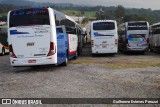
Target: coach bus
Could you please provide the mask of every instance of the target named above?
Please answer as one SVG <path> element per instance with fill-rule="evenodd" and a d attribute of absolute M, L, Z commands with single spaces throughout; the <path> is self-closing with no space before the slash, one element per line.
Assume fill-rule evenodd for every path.
<path fill-rule="evenodd" d="M 119 50 L 125 52 L 134 51 L 139 52 L 137 51 L 144 53 L 148 50 L 149 42 L 149 26 L 148 22 L 144 21 L 133 21 L 131 22 L 126 22 L 120 25 L 119 28 L 118 32 L 119 34 Z"/>
<path fill-rule="evenodd" d="M 113 20 L 96 20 L 98 21 L 93 21 L 91 24 L 90 28 L 91 42 L 91 47 L 92 55 L 97 54 L 103 54 L 110 53 L 114 54 L 118 52 L 118 41 L 117 26 L 117 22 Z"/>
<path fill-rule="evenodd" d="M 1 26 L 0 27 L 0 55 L 4 55 L 10 52 L 9 51 L 9 50 L 7 38 L 7 25 L 3 25 Z"/>
<path fill-rule="evenodd" d="M 150 26 L 150 28 L 149 42 L 149 50 L 152 51 L 157 50 L 155 51 L 160 51 L 160 23 L 156 23 Z"/>
<path fill-rule="evenodd" d="M 8 36 L 10 55 L 10 60 L 12 67 L 25 66 L 43 65 L 50 64 L 58 65 L 60 64 L 67 65 L 68 59 L 75 58 L 75 60 L 78 55 L 77 52 L 78 44 L 77 27 L 77 23 L 72 19 L 68 16 L 64 14 L 49 7 L 45 7 L 43 8 L 39 8 L 21 9 L 9 11 L 8 16 Z"/>

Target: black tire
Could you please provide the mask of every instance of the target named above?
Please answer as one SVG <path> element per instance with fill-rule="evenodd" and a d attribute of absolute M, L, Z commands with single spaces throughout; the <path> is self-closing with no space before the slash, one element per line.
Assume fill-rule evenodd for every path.
<path fill-rule="evenodd" d="M 78 51 L 76 51 L 76 55 L 72 58 L 74 59 L 77 59 L 78 55 Z"/>
<path fill-rule="evenodd" d="M 66 57 L 65 62 L 62 63 L 63 66 L 67 66 L 68 62 L 68 55 L 66 51 Z"/>
<path fill-rule="evenodd" d="M 145 55 L 145 51 L 142 51 L 141 54 L 144 55 Z"/>
<path fill-rule="evenodd" d="M 116 53 L 112 53 L 111 56 L 114 57 L 116 56 Z"/>
<path fill-rule="evenodd" d="M 153 50 L 149 44 L 149 50 L 148 48 L 149 52 L 153 52 Z"/>
<path fill-rule="evenodd" d="M 97 55 L 93 54 L 92 53 L 92 57 L 95 57 Z"/>
<path fill-rule="evenodd" d="M 6 48 L 2 47 L 2 51 L 1 55 L 4 56 L 5 54 L 5 49 Z"/>

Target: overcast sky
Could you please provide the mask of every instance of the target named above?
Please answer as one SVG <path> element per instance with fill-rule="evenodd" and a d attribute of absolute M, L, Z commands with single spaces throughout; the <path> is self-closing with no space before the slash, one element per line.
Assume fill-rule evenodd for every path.
<path fill-rule="evenodd" d="M 62 3 L 69 3 L 83 5 L 96 6 L 96 5 L 111 6 L 123 5 L 124 7 L 135 8 L 150 8 L 155 10 L 156 9 L 160 9 L 160 0 L 30 0 L 33 1 L 40 1 L 47 2 Z"/>

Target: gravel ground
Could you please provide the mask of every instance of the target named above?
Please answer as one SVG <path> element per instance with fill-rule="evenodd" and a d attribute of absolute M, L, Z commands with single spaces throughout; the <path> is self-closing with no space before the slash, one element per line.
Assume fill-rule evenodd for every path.
<path fill-rule="evenodd" d="M 97 61 L 101 61 L 105 63 L 93 63 L 91 61 L 86 63 L 81 62 L 79 63 L 72 61 L 70 63 L 67 67 L 57 66 L 58 67 L 52 66 L 43 66 L 36 68 L 25 67 L 23 68 L 11 68 L 9 61 L 9 55 L 4 56 L 0 56 L 0 97 L 3 98 L 45 98 L 160 98 L 160 67 L 147 66 L 147 67 L 121 69 L 104 66 L 104 64 L 109 62 L 108 61 L 113 63 L 117 60 L 119 61 L 123 60 L 134 61 L 140 61 L 149 60 L 153 61 L 160 60 L 159 54 L 152 53 L 148 53 L 145 55 L 127 55 L 119 54 L 114 57 L 110 56 L 94 57 L 81 57 L 76 61 L 91 59 Z M 117 107 L 159 107 L 159 105 L 113 105 L 108 105 L 44 105 L 41 107 L 48 107 L 52 106 L 57 107 Z M 21 105 L 15 105 L 15 107 L 19 107 Z M 32 105 L 33 107 L 37 105 Z"/>

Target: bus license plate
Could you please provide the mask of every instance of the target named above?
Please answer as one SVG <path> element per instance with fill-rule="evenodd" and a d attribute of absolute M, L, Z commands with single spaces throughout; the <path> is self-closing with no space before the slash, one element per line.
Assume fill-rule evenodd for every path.
<path fill-rule="evenodd" d="M 36 60 L 28 60 L 28 63 L 36 63 Z"/>
<path fill-rule="evenodd" d="M 102 48 L 107 48 L 107 45 L 103 45 Z"/>

